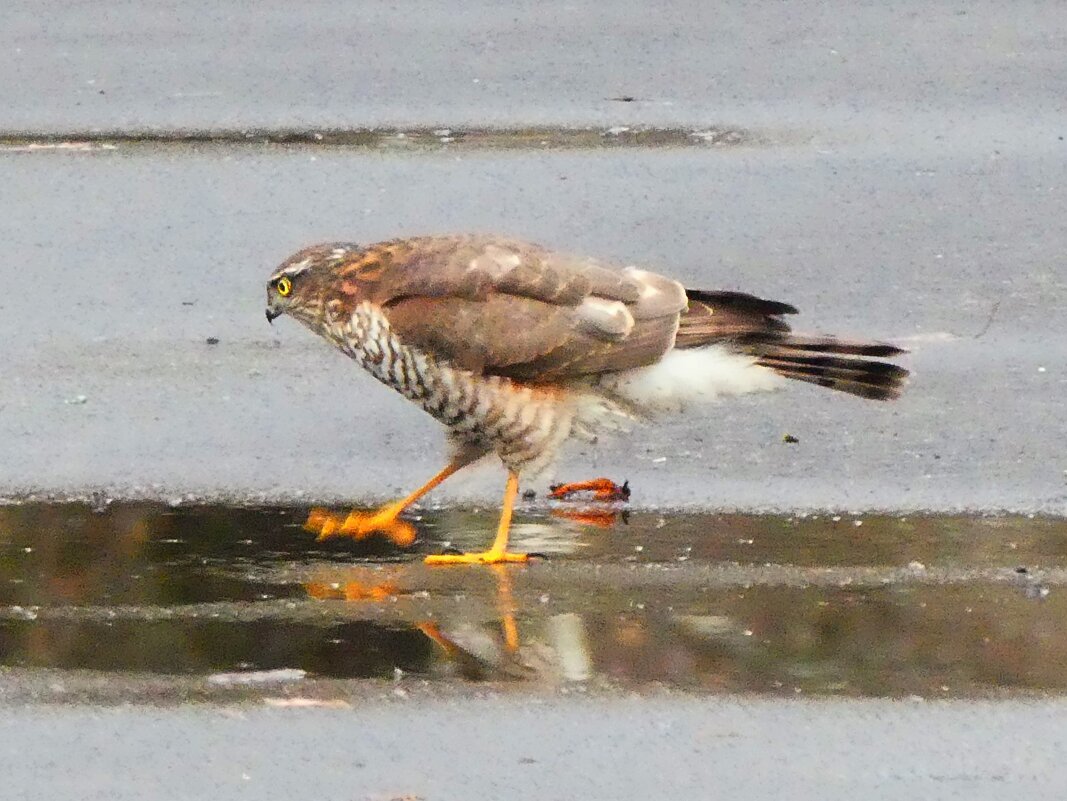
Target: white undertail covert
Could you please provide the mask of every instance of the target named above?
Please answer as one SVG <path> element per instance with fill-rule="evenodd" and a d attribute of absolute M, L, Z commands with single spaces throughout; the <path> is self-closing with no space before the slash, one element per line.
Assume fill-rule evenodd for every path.
<path fill-rule="evenodd" d="M 605 374 L 597 379 L 597 386 L 641 410 L 651 413 L 685 410 L 689 407 L 713 402 L 722 397 L 774 390 L 783 386 L 786 380 L 769 368 L 758 365 L 753 357 L 737 353 L 721 346 L 669 351 L 659 362 L 648 366 L 618 373 Z"/>

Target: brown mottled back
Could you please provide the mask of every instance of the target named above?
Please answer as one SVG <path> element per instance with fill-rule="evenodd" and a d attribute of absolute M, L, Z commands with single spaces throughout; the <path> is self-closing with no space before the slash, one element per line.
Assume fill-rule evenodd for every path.
<path fill-rule="evenodd" d="M 473 235 L 420 238 L 383 243 L 357 252 L 338 266 L 327 298 L 348 311 L 364 300 L 379 305 L 395 333 L 407 343 L 476 373 L 504 376 L 534 382 L 552 381 L 652 364 L 672 347 L 679 318 L 686 305 L 685 291 L 677 282 L 648 272 L 612 269 L 593 259 L 558 254 L 535 245 L 500 238 Z"/>

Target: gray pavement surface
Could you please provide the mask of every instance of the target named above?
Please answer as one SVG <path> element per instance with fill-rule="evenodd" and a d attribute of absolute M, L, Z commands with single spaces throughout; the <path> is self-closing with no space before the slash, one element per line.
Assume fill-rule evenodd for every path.
<path fill-rule="evenodd" d="M 274 710 L 251 707 L 120 708 L 107 710 L 55 707 L 4 708 L 0 713 L 0 773 L 19 801 L 62 798 L 124 800 L 345 798 L 353 801 L 418 798 L 430 801 L 485 799 L 630 799 L 731 797 L 755 799 L 1061 799 L 1067 787 L 1062 701 L 1026 701 L 1005 703 L 776 701 L 655 696 L 603 702 L 573 697 L 391 700 L 349 709 Z"/>
<path fill-rule="evenodd" d="M 1056 1 L 929 3 L 913 0 L 892 3 L 746 2 L 599 3 L 592 0 L 506 3 L 365 2 L 264 0 L 256 3 L 159 0 L 144 2 L 73 3 L 66 0 L 8 0 L 0 10 L 0 129 L 38 131 L 280 127 L 294 128 L 381 125 L 549 124 L 756 125 L 782 131 L 817 129 L 824 138 L 859 133 L 891 143 L 915 136 L 963 142 L 973 139 L 1041 141 L 1063 133 L 1063 86 L 1067 81 L 1067 15 Z"/>
<path fill-rule="evenodd" d="M 434 421 L 364 375 L 344 357 L 286 319 L 270 329 L 263 319 L 264 279 L 288 253 L 312 241 L 368 240 L 429 231 L 499 230 L 568 249 L 665 270 L 692 286 L 741 289 L 797 304 L 796 328 L 892 340 L 911 348 L 914 378 L 902 401 L 882 406 L 800 385 L 778 395 L 744 398 L 591 448 L 575 447 L 555 474 L 567 480 L 601 474 L 632 480 L 637 505 L 756 509 L 837 508 L 1012 510 L 1061 514 L 1067 509 L 1064 396 L 1067 221 L 1061 197 L 1067 163 L 1056 149 L 1005 158 L 981 147 L 937 154 L 923 144 L 901 143 L 893 153 L 868 144 L 824 151 L 812 146 L 498 153 L 464 149 L 408 154 L 348 149 L 131 146 L 91 153 L 11 152 L 0 154 L 0 278 L 6 379 L 0 386 L 0 496 L 36 491 L 68 496 L 103 488 L 119 497 L 202 495 L 236 499 L 376 501 L 408 488 L 440 467 L 442 434 Z M 437 500 L 496 501 L 502 480 L 498 468 L 480 467 L 434 494 Z"/>
<path fill-rule="evenodd" d="M 262 281 L 286 254 L 317 239 L 373 240 L 434 230 L 500 230 L 568 249 L 663 269 L 695 286 L 740 288 L 798 304 L 797 328 L 891 339 L 912 348 L 913 385 L 900 403 L 878 407 L 806 388 L 732 404 L 567 457 L 557 476 L 631 478 L 637 505 L 786 510 L 831 507 L 1067 513 L 1064 395 L 1067 384 L 1064 94 L 1067 17 L 1060 2 L 919 3 L 570 3 L 106 2 L 9 0 L 0 6 L 0 180 L 0 499 L 38 492 L 69 498 L 102 490 L 119 497 L 374 501 L 393 495 L 440 466 L 437 426 L 294 325 L 265 326 Z M 0 706 L 0 798 L 345 798 L 629 798 L 735 796 L 750 798 L 1062 798 L 1066 787 L 1062 700 L 927 702 L 775 699 L 481 690 L 471 685 L 406 695 L 366 682 L 343 709 L 267 709 L 246 705 L 145 707 L 151 688 L 123 708 L 47 705 L 85 673 L 31 669 L 0 684 L 28 691 L 38 704 Z M 507 153 L 471 148 L 182 147 L 136 142 L 142 132 L 307 131 L 380 128 L 514 128 L 516 147 Z M 960 626 L 953 641 L 1010 672 L 1026 651 L 1048 686 L 1058 686 L 1055 585 L 1049 603 L 1013 592 L 1015 618 L 980 588 L 961 613 L 953 601 L 913 606 L 950 621 L 984 609 L 1005 640 L 1040 647 L 991 649 Z M 621 126 L 666 126 L 693 148 L 538 151 L 524 130 L 589 125 L 600 131 Z M 117 149 L 35 151 L 9 138 L 115 131 Z M 438 502 L 496 502 L 500 472 L 484 468 L 437 494 Z M 111 593 L 108 547 L 129 542 L 101 535 L 87 551 L 105 597 Z M 30 653 L 82 642 L 47 638 L 47 619 L 21 621 Z M 690 131 L 746 131 L 741 147 L 707 147 Z M 70 565 L 59 509 L 56 565 Z M 104 673 L 93 678 L 113 694 L 132 685 Z M 63 594 L 81 585 L 60 574 L 45 588 Z M 878 609 L 860 592 L 842 608 Z M 876 641 L 892 624 L 877 618 L 867 632 Z"/>

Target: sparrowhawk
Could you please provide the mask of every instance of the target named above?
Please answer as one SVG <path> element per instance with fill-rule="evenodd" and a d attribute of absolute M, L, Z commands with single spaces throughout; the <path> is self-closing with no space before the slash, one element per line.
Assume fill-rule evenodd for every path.
<path fill-rule="evenodd" d="M 774 389 L 793 378 L 869 399 L 886 400 L 898 397 L 908 371 L 881 359 L 904 352 L 893 345 L 793 334 L 782 316 L 797 313 L 791 305 L 737 292 L 692 290 L 665 276 L 632 266 L 621 267 L 498 236 L 450 235 L 401 239 L 363 246 L 349 243 L 318 244 L 291 255 L 271 276 L 267 286 L 267 319 L 286 313 L 329 341 L 377 378 L 423 408 L 447 427 L 453 454 L 446 467 L 412 494 L 375 512 L 352 512 L 344 520 L 325 514 L 314 523 L 321 537 L 344 535 L 357 537 L 403 525 L 397 515 L 449 476 L 483 456 L 495 452 L 509 473 L 496 538 L 488 552 L 427 557 L 431 564 L 521 562 L 527 555 L 507 552 L 509 525 L 521 474 L 531 474 L 548 465 L 562 444 L 572 437 L 587 439 L 661 412 L 721 397 Z"/>

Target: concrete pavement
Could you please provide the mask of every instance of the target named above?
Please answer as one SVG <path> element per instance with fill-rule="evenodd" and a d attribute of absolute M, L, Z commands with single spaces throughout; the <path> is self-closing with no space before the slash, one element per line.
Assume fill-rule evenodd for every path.
<path fill-rule="evenodd" d="M 420 2 L 96 3 L 14 0 L 0 7 L 0 405 L 0 499 L 29 495 L 375 502 L 440 467 L 437 426 L 293 325 L 265 326 L 262 281 L 286 254 L 317 239 L 373 239 L 435 230 L 500 230 L 568 249 L 666 270 L 692 285 L 746 290 L 799 305 L 796 328 L 890 339 L 912 348 L 913 383 L 899 404 L 875 407 L 803 386 L 774 397 L 748 399 L 568 455 L 557 475 L 630 478 L 637 506 L 701 508 L 1067 512 L 1064 393 L 1067 388 L 1064 61 L 1067 19 L 1058 3 L 887 4 L 738 2 L 447 4 Z M 54 705 L 73 684 L 98 682 L 113 694 L 136 684 L 124 673 L 3 668 L 0 699 L 0 773 L 3 798 L 630 798 L 725 795 L 765 798 L 1062 798 L 1066 785 L 1061 700 L 1017 697 L 948 703 L 688 696 L 662 691 L 589 693 L 417 682 L 405 697 L 390 682 L 351 683 L 343 709 L 263 709 L 254 704 L 152 706 L 181 682 L 157 673 L 127 707 L 99 709 L 99 696 Z M 954 629 L 954 646 L 983 668 L 980 685 L 1057 687 L 1057 582 L 919 596 L 882 586 L 885 606 Z M 0 664 L 11 664 L 15 628 L 30 654 L 100 649 L 99 642 L 10 594 L 52 591 L 77 615 L 108 608 L 117 586 L 144 586 L 139 572 L 114 566 L 148 535 L 134 519 L 125 538 L 83 537 L 53 508 L 55 580 L 20 573 L 45 539 L 5 548 L 9 613 L 0 626 Z M 932 628 L 929 669 L 905 669 L 908 626 L 891 654 L 879 636 L 890 625 L 860 587 L 839 605 L 869 622 L 870 647 L 831 637 L 818 604 L 809 605 L 811 644 L 861 661 L 878 649 L 891 681 L 949 675 L 958 668 Z M 601 150 L 588 144 L 552 151 L 529 136 L 532 125 L 549 131 L 588 125 L 608 145 L 620 126 L 666 127 L 676 147 Z M 243 145 L 247 133 L 365 132 L 385 127 L 385 141 L 352 148 Z M 436 495 L 441 504 L 495 502 L 502 477 L 485 468 Z M 471 147 L 435 131 L 496 126 L 505 147 Z M 987 548 L 1010 582 L 1016 538 L 992 524 Z M 742 586 L 730 598 L 773 627 L 774 607 Z M 112 131 L 115 147 L 57 149 L 58 138 Z M 397 147 L 406 127 L 431 131 L 432 147 Z M 199 132 L 226 144 L 169 144 L 147 140 Z M 100 584 L 93 610 L 73 599 L 90 573 Z M 955 621 L 975 611 L 996 624 L 983 637 Z M 1058 537 L 1047 533 L 1037 567 L 1057 566 Z M 762 560 L 789 571 L 789 555 L 761 540 Z M 709 145 L 708 129 L 744 132 L 734 146 Z M 706 588 L 694 587 L 691 615 L 709 615 Z M 624 638 L 637 632 L 625 610 L 611 615 Z M 946 542 L 935 537 L 922 545 L 939 566 Z M 176 568 L 164 564 L 159 583 L 169 598 Z M 1008 675 L 1040 676 L 1041 684 L 1011 685 Z M 271 602 L 244 598 L 251 614 Z"/>
<path fill-rule="evenodd" d="M 277 799 L 339 797 L 356 801 L 388 799 L 601 799 L 740 797 L 755 799 L 953 799 L 1060 799 L 1067 788 L 1062 701 L 935 703 L 899 701 L 784 701 L 749 698 L 703 699 L 674 695 L 612 700 L 569 697 L 523 698 L 494 694 L 484 698 L 390 699 L 342 710 L 184 707 L 92 709 L 55 707 L 6 708 L 0 714 L 0 772 L 19 801 L 53 798 L 177 801 L 181 799 Z"/>
<path fill-rule="evenodd" d="M 0 187 L 3 297 L 7 380 L 0 386 L 1 496 L 36 491 L 71 497 L 102 489 L 121 497 L 203 496 L 234 499 L 375 501 L 408 487 L 439 467 L 441 434 L 435 422 L 365 376 L 353 364 L 287 320 L 268 328 L 262 317 L 265 277 L 286 254 L 314 240 L 372 240 L 429 231 L 500 230 L 603 258 L 664 269 L 692 286 L 743 289 L 798 305 L 797 329 L 889 339 L 912 349 L 913 382 L 900 402 L 879 406 L 800 385 L 778 395 L 746 398 L 590 448 L 575 447 L 556 474 L 564 478 L 599 473 L 632 480 L 637 505 L 751 509 L 850 508 L 1063 512 L 1067 506 L 1064 394 L 1067 223 L 1061 200 L 1066 161 L 1050 152 L 1007 158 L 972 152 L 937 158 L 904 145 L 893 155 L 865 145 L 826 153 L 810 146 L 749 148 L 500 153 L 466 149 L 409 154 L 332 148 L 121 146 L 112 152 L 0 152 Z M 490 501 L 499 494 L 499 471 L 484 468 L 441 489 L 436 499 Z"/>
<path fill-rule="evenodd" d="M 1062 123 L 1067 17 L 1056 2 L 977 2 L 963 7 L 908 0 L 886 4 L 744 2 L 597 3 L 589 0 L 509 3 L 360 2 L 267 0 L 253 4 L 153 0 L 141 3 L 72 4 L 63 0 L 10 0 L 0 10 L 0 129 L 26 131 L 289 128 L 401 125 L 737 125 L 818 132 L 820 139 L 874 138 L 891 147 L 904 140 L 1039 142 L 1065 133 Z"/>

